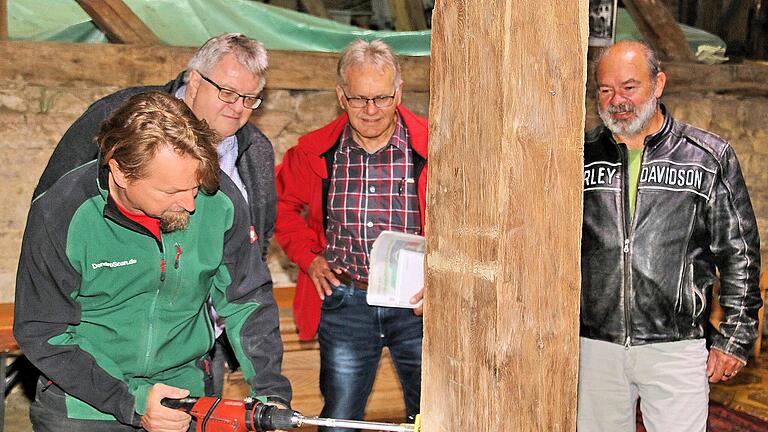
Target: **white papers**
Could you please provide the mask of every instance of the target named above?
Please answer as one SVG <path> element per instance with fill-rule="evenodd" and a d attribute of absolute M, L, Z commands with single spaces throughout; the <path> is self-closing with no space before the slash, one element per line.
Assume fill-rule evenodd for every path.
<path fill-rule="evenodd" d="M 422 303 L 414 304 L 409 303 L 410 298 L 424 287 L 424 237 L 405 233 L 389 231 L 383 231 L 374 243 L 370 258 L 370 266 L 367 297 L 367 302 L 371 305 L 407 308 L 413 308 L 417 307 Z"/>

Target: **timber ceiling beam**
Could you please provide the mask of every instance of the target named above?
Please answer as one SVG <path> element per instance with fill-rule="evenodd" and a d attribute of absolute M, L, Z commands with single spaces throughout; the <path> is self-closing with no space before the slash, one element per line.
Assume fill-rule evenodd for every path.
<path fill-rule="evenodd" d="M 76 0 L 83 10 L 91 17 L 98 28 L 104 32 L 109 40 L 114 43 L 145 45 L 158 45 L 162 44 L 158 37 L 140 20 L 122 0 Z"/>
<path fill-rule="evenodd" d="M 695 56 L 688 44 L 680 27 L 664 3 L 657 0 L 624 0 L 623 3 L 640 31 L 646 40 L 659 54 L 663 59 L 674 61 L 695 61 Z"/>
<path fill-rule="evenodd" d="M 310 14 L 319 17 L 329 19 L 331 18 L 322 0 L 300 0 L 302 7 Z"/>
<path fill-rule="evenodd" d="M 422 0 L 389 0 L 390 10 L 394 20 L 396 31 L 406 31 L 423 30 L 428 28 L 427 25 Z"/>
<path fill-rule="evenodd" d="M 90 44 L 51 42 L 0 41 L 0 59 L 10 59 L 0 62 L 0 80 L 23 80 L 29 83 L 75 86 L 109 86 L 126 87 L 142 85 L 157 85 L 172 79 L 185 68 L 188 61 L 195 52 L 197 48 L 162 45 L 146 46 L 115 44 Z M 336 66 L 340 55 L 334 53 L 268 50 L 269 66 L 266 88 L 273 90 L 334 90 L 336 85 Z M 418 57 L 402 56 L 399 60 L 407 92 L 427 92 L 429 88 L 429 57 Z"/>

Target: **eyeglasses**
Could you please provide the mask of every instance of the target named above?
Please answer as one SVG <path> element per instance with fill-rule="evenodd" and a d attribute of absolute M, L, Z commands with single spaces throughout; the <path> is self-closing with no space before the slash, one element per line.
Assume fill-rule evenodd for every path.
<path fill-rule="evenodd" d="M 243 100 L 243 106 L 248 109 L 255 109 L 259 107 L 263 99 L 261 96 L 247 95 L 243 95 L 233 90 L 222 87 L 204 75 L 198 72 L 201 77 L 202 78 L 213 86 L 218 90 L 218 99 L 229 104 L 236 103 L 241 97 Z"/>
<path fill-rule="evenodd" d="M 391 107 L 392 105 L 396 94 L 397 88 L 391 96 L 376 96 L 372 98 L 362 97 L 348 97 L 344 89 L 342 87 L 342 92 L 344 96 L 350 107 L 355 108 L 363 108 L 367 107 L 369 101 L 374 103 L 375 106 L 380 109 Z"/>

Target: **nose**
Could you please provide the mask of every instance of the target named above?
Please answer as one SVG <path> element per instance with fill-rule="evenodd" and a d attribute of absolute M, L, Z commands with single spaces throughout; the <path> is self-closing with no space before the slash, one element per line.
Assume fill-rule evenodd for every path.
<path fill-rule="evenodd" d="M 379 109 L 375 104 L 373 100 L 370 99 L 366 101 L 366 105 L 364 109 L 365 113 L 371 115 L 376 113 Z"/>
<path fill-rule="evenodd" d="M 245 109 L 244 104 L 244 99 L 243 97 L 239 97 L 235 102 L 229 104 L 229 108 L 234 112 L 238 114 L 242 113 Z"/>
<path fill-rule="evenodd" d="M 185 210 L 191 213 L 195 210 L 195 199 L 197 192 L 196 188 L 193 190 L 183 192 L 178 201 L 177 204 Z"/>
<path fill-rule="evenodd" d="M 611 104 L 616 105 L 623 103 L 627 101 L 627 97 L 620 92 L 615 92 L 610 100 Z"/>

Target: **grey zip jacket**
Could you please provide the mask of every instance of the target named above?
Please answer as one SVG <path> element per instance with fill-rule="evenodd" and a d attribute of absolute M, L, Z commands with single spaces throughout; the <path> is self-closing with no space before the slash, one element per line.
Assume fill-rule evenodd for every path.
<path fill-rule="evenodd" d="M 706 331 L 713 285 L 718 271 L 721 285 L 719 300 L 725 314 L 719 333 L 711 336 L 712 347 L 745 361 L 757 336 L 757 313 L 762 303 L 759 292 L 760 249 L 757 225 L 746 186 L 734 151 L 729 144 L 717 136 L 673 119 L 661 105 L 665 120 L 660 131 L 646 138 L 639 178 L 634 216 L 629 214 L 628 183 L 628 155 L 626 145 L 615 142 L 610 131 L 603 126 L 590 131 L 585 138 L 584 183 L 584 206 L 582 244 L 581 336 L 628 346 L 702 338 Z"/>

